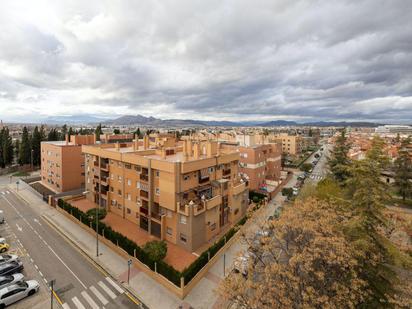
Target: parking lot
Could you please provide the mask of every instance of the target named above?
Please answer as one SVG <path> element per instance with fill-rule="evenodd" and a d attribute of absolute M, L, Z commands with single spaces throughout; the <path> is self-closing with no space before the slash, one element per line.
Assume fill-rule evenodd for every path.
<path fill-rule="evenodd" d="M 7 307 L 8 308 L 22 309 L 29 308 L 35 309 L 48 308 L 50 307 L 50 291 L 44 279 L 41 271 L 36 265 L 22 245 L 18 237 L 9 226 L 6 219 L 4 223 L 0 225 L 0 236 L 6 239 L 6 241 L 10 246 L 9 250 L 3 254 L 15 254 L 19 256 L 24 265 L 24 269 L 22 272 L 26 280 L 35 280 L 39 282 L 40 288 L 38 292 L 33 295 L 15 303 Z M 55 308 L 59 308 L 55 300 Z"/>

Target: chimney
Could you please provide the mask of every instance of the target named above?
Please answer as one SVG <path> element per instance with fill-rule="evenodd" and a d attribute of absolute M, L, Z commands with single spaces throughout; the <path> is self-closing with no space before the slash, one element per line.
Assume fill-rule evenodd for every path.
<path fill-rule="evenodd" d="M 68 145 L 69 141 L 69 135 L 67 134 L 65 134 L 65 144 Z"/>
<path fill-rule="evenodd" d="M 136 137 L 133 142 L 133 147 L 134 151 L 137 151 L 139 148 L 139 141 L 138 137 Z"/>
<path fill-rule="evenodd" d="M 189 157 L 191 157 L 193 154 L 193 142 L 192 140 L 188 140 L 187 143 L 187 152 Z"/>
<path fill-rule="evenodd" d="M 116 142 L 115 147 L 116 150 L 119 151 L 120 151 L 120 146 L 119 142 Z"/>
<path fill-rule="evenodd" d="M 149 136 L 146 134 L 143 139 L 144 147 L 145 150 L 149 149 Z"/>
<path fill-rule="evenodd" d="M 194 146 L 193 153 L 194 159 L 199 159 L 200 155 L 200 145 L 199 143 L 195 143 Z"/>
<path fill-rule="evenodd" d="M 183 142 L 183 154 L 186 159 L 188 156 L 188 144 L 187 144 L 188 142 L 189 141 L 185 140 Z"/>

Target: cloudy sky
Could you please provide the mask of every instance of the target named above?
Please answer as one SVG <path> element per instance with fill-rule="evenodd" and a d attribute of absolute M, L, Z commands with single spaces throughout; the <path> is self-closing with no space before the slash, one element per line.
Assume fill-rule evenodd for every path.
<path fill-rule="evenodd" d="M 164 118 L 240 120 L 265 120 L 284 119 L 301 121 L 314 120 L 368 120 L 405 123 L 412 121 L 412 0 L 299 1 L 281 0 L 261 1 L 183 0 L 135 1 L 97 0 L 63 1 L 2 0 L 0 6 L 0 118 L 10 121 L 34 121 L 57 115 L 77 115 L 84 114 L 108 117 L 125 114 L 139 114 Z"/>

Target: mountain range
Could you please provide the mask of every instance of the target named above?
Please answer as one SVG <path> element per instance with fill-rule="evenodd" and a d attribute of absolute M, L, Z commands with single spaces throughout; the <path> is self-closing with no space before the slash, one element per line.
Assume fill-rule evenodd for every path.
<path fill-rule="evenodd" d="M 147 117 L 140 115 L 127 115 L 119 117 L 120 118 L 111 119 L 90 115 L 75 115 L 71 116 L 63 116 L 47 117 L 46 122 L 50 124 L 94 124 L 101 123 L 104 125 L 108 125 L 117 126 L 126 125 L 162 127 L 233 127 L 256 126 L 266 127 L 283 126 L 317 126 L 322 127 L 333 126 L 374 127 L 381 125 L 377 123 L 367 122 L 324 122 L 326 121 L 298 123 L 294 121 L 278 120 L 266 122 L 258 121 L 241 121 L 237 122 L 229 121 L 210 121 L 181 119 L 161 119 L 153 117 Z"/>

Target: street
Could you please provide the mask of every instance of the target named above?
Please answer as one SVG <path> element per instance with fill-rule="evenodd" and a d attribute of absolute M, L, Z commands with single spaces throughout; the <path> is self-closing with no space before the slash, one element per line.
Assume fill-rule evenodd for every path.
<path fill-rule="evenodd" d="M 0 207 L 4 212 L 5 219 L 9 228 L 14 233 L 25 250 L 30 261 L 36 268 L 45 283 L 55 280 L 55 306 L 58 307 L 58 302 L 64 309 L 75 308 L 131 308 L 139 308 L 138 301 L 131 296 L 102 270 L 90 262 L 88 258 L 70 244 L 42 219 L 41 215 L 11 191 L 3 187 L 0 191 Z"/>
<path fill-rule="evenodd" d="M 306 182 L 312 182 L 316 183 L 325 178 L 328 172 L 327 165 L 328 157 L 329 157 L 332 146 L 326 143 L 321 147 L 323 147 L 323 151 L 321 152 L 322 154 L 317 164 L 313 167 L 313 171 L 312 172 L 306 180 Z M 314 155 L 313 155 L 305 162 L 310 163 L 314 160 L 315 160 Z"/>

